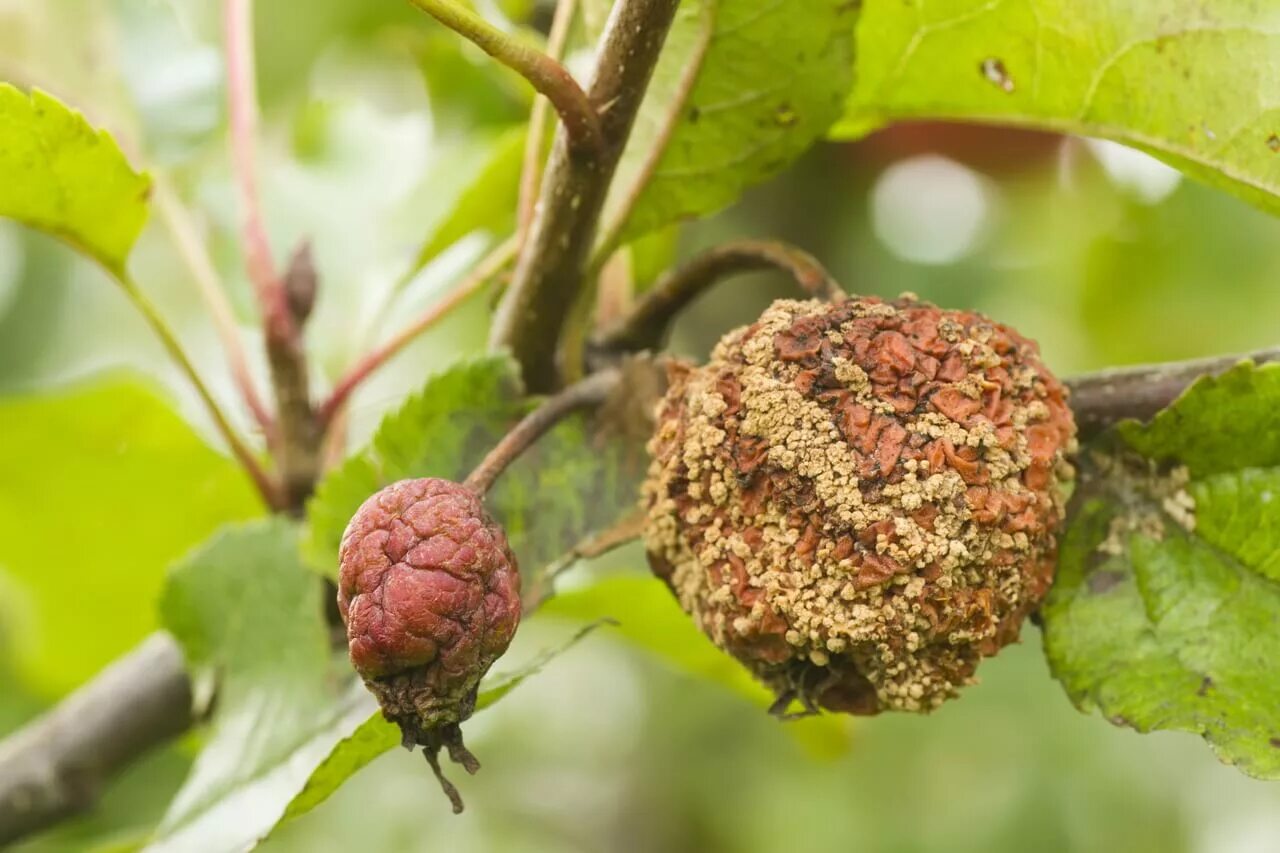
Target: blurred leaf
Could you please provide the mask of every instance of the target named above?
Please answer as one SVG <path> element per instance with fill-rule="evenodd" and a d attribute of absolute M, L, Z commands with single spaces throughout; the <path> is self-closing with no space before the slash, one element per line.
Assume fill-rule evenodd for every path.
<path fill-rule="evenodd" d="M 622 574 L 595 580 L 587 587 L 559 593 L 541 606 L 540 615 L 582 621 L 606 618 L 616 620 L 616 632 L 629 643 L 688 675 L 722 685 L 751 701 L 763 714 L 775 697 L 740 664 L 715 646 L 680 608 L 671 592 L 658 579 L 632 574 Z M 832 758 L 845 753 L 849 746 L 849 733 L 843 716 L 824 714 L 786 722 L 787 727 L 815 757 Z"/>
<path fill-rule="evenodd" d="M 428 221 L 422 246 L 415 263 L 415 271 L 420 270 L 460 239 L 477 230 L 485 230 L 495 234 L 507 233 L 513 227 L 527 128 L 522 125 L 505 130 L 488 144 L 474 138 L 452 154 L 441 158 L 424 181 L 418 196 L 431 200 L 435 218 Z M 451 203 L 441 203 L 441 194 L 453 194 Z"/>
<path fill-rule="evenodd" d="M 114 140 L 104 131 L 93 129 L 82 115 L 37 89 L 28 96 L 11 85 L 0 83 L 0 214 L 59 237 L 98 260 L 111 272 L 122 273 L 130 250 L 146 218 L 150 179 L 132 169 Z"/>
<path fill-rule="evenodd" d="M 1123 424 L 1118 436 L 1142 459 L 1139 476 L 1132 473 L 1134 465 L 1085 457 L 1079 511 L 1064 540 L 1058 577 L 1044 608 L 1045 648 L 1054 673 L 1081 709 L 1100 709 L 1112 722 L 1139 730 L 1172 729 L 1201 733 L 1221 759 L 1259 778 L 1280 779 L 1280 684 L 1274 676 L 1280 649 L 1280 505 L 1280 417 L 1280 367 L 1243 365 L 1218 378 L 1201 380 L 1149 425 Z M 1194 526 L 1187 524 L 1171 486 L 1150 486 L 1154 473 L 1184 464 L 1191 476 L 1184 492 L 1194 500 Z"/>
<path fill-rule="evenodd" d="M 149 161 L 177 162 L 192 155 L 199 146 L 211 142 L 223 125 L 224 69 L 216 42 L 199 38 L 192 27 L 185 26 L 177 8 L 170 3 L 159 3 L 154 0 L 117 0 L 113 5 L 117 18 L 116 35 L 120 42 L 118 57 L 120 75 L 141 122 Z"/>
<path fill-rule="evenodd" d="M 562 592 L 547 601 L 540 610 L 543 615 L 582 621 L 612 618 L 618 621 L 616 633 L 634 645 L 651 653 L 683 672 L 725 686 L 766 708 L 774 699 L 736 660 L 715 647 L 680 608 L 671 592 L 658 579 L 634 574 L 620 574 L 594 581 L 587 587 Z"/>
<path fill-rule="evenodd" d="M 313 772 L 303 788 L 290 803 L 287 810 L 277 823 L 277 827 L 311 810 L 328 798 L 348 779 L 374 759 L 402 743 L 399 727 L 384 718 L 380 712 L 375 712 L 360 724 L 354 732 L 337 743 L 327 757 Z M 537 673 L 558 656 L 571 648 L 602 623 L 598 621 L 579 630 L 559 646 L 546 650 L 514 672 L 487 677 L 480 690 L 476 705 L 476 713 L 497 703 L 528 678 Z"/>
<path fill-rule="evenodd" d="M 414 42 L 414 49 L 430 99 L 433 124 L 447 132 L 458 131 L 471 136 L 480 128 L 508 126 L 525 121 L 533 98 L 531 87 L 518 73 L 494 61 L 471 43 L 444 27 L 423 27 Z"/>
<path fill-rule="evenodd" d="M 326 50 L 338 45 L 353 49 L 366 48 L 379 49 L 378 38 L 399 27 L 429 27 L 435 24 L 408 3 L 353 3 L 348 0 L 310 0 L 301 15 L 296 5 L 287 3 L 258 3 L 254 5 L 255 58 L 257 66 L 260 96 L 265 110 L 298 97 L 307 87 L 317 60 L 325 55 Z M 169 0 L 180 5 L 195 7 L 192 16 L 209 14 L 210 5 L 202 0 Z"/>
<path fill-rule="evenodd" d="M 1070 238 L 1061 232 L 1082 226 L 1093 231 L 1072 256 L 1082 265 L 1059 292 L 1078 295 L 1078 325 L 1090 367 L 1181 359 L 1266 346 L 1277 341 L 1275 317 L 1280 315 L 1280 252 L 1280 219 L 1240 203 L 1237 198 L 1199 184 L 1185 182 L 1168 198 L 1155 206 L 1117 196 L 1114 213 L 1066 212 L 1061 206 L 1067 194 L 1055 193 L 1044 200 L 1059 211 L 1049 223 L 1041 216 L 1027 216 L 1027 226 L 1069 252 Z M 1229 299 L 1220 283 L 1229 283 Z"/>
<path fill-rule="evenodd" d="M 602 34 L 613 6 L 613 0 L 580 0 L 581 20 L 586 39 L 594 45 Z"/>
<path fill-rule="evenodd" d="M 580 628 L 562 643 L 555 647 L 545 650 L 513 672 L 500 674 L 487 678 L 479 693 L 476 704 L 477 711 L 490 707 L 503 699 L 518 686 L 530 677 L 540 672 L 557 657 L 566 652 L 598 628 L 607 625 L 617 626 L 613 620 L 605 618 L 590 623 Z"/>
<path fill-rule="evenodd" d="M 384 486 L 401 479 L 429 476 L 461 481 L 533 403 L 521 397 L 518 367 L 505 355 L 462 362 L 428 380 L 423 390 L 382 422 L 369 448 L 353 456 L 321 483 L 307 509 L 311 526 L 307 557 L 318 570 L 336 577 L 338 547 L 347 522 L 365 499 Z M 526 579 L 562 556 L 595 531 L 605 528 L 634 507 L 646 460 L 642 448 L 619 437 L 592 434 L 589 417 L 573 416 L 560 422 L 508 468 L 488 494 L 486 502 L 493 515 L 501 521 Z"/>
<path fill-rule="evenodd" d="M 363 688 L 354 684 L 346 667 L 334 666 L 321 602 L 322 581 L 300 563 L 296 525 L 277 518 L 225 529 L 174 568 L 160 605 L 165 624 L 182 645 L 196 682 L 218 675 L 217 701 L 208 739 L 147 850 L 247 850 L 268 832 L 333 744 L 369 714 L 370 698 Z"/>
<path fill-rule="evenodd" d="M 677 256 L 680 234 L 680 227 L 672 225 L 652 232 L 632 242 L 628 247 L 635 293 L 640 294 L 649 290 L 661 275 L 673 266 Z"/>
<path fill-rule="evenodd" d="M 1223 0 L 1209 4 L 1184 0 L 1158 4 L 1113 0 L 1016 0 L 994 3 L 983 0 L 922 0 L 908 5 L 897 0 L 866 0 L 858 27 L 855 88 L 835 137 L 852 138 L 894 120 L 922 118 L 965 119 L 1013 124 L 1112 139 L 1140 148 L 1197 178 L 1273 212 L 1280 212 L 1280 108 L 1260 96 L 1280 87 L 1280 69 L 1271 60 L 1280 50 L 1280 39 L 1270 7 L 1247 0 Z"/>
<path fill-rule="evenodd" d="M 0 399 L 0 571 L 13 579 L 23 627 L 12 636 L 17 664 L 27 682 L 45 695 L 56 696 L 79 684 L 138 641 L 155 626 L 154 605 L 166 565 L 226 521 L 247 518 L 262 511 L 251 485 L 236 464 L 207 447 L 152 389 L 135 378 L 117 373 L 55 394 Z"/>
<path fill-rule="evenodd" d="M 798 156 L 837 119 L 851 83 L 852 44 L 857 5 L 846 0 L 798 0 L 761 4 L 752 0 L 703 0 L 681 3 L 621 164 L 607 219 L 626 214 L 621 243 L 680 219 L 712 213 L 734 201 L 744 188 L 773 175 Z M 636 195 L 630 215 L 624 210 Z"/>

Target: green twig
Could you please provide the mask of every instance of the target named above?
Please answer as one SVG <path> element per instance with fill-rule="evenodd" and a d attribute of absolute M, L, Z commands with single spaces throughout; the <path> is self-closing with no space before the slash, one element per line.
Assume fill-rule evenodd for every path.
<path fill-rule="evenodd" d="M 281 499 L 280 490 L 262 467 L 255 455 L 236 432 L 200 375 L 173 331 L 156 308 L 127 273 L 120 271 L 112 271 L 125 293 L 153 330 L 168 353 L 194 388 L 211 416 L 217 429 L 227 443 L 232 453 L 253 481 L 268 506 L 278 509 Z"/>
<path fill-rule="evenodd" d="M 475 44 L 491 56 L 526 78 L 538 92 L 546 96 L 560 115 L 575 149 L 588 152 L 600 151 L 602 141 L 600 120 L 588 97 L 564 65 L 548 55 L 503 32 L 478 15 L 449 0 L 408 0 L 415 6 Z"/>

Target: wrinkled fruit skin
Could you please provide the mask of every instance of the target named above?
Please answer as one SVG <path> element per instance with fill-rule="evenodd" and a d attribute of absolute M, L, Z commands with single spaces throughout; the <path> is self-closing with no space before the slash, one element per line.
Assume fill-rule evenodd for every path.
<path fill-rule="evenodd" d="M 340 549 L 338 605 L 346 625 L 351 662 L 381 703 L 387 717 L 400 724 L 408 742 L 433 743 L 431 732 L 467 719 L 473 709 L 479 680 L 510 644 L 520 617 L 520 582 L 516 562 L 501 527 L 488 516 L 477 493 L 462 485 L 441 479 L 426 478 L 396 482 L 373 495 L 359 508 L 346 529 Z"/>
<path fill-rule="evenodd" d="M 836 304 L 779 300 L 757 322 L 726 335 L 704 368 L 675 367 L 650 448 L 653 460 L 644 491 L 647 513 L 645 539 L 651 565 L 707 635 L 779 694 L 779 711 L 796 698 L 806 706 L 870 715 L 885 710 L 930 711 L 971 681 L 979 661 L 1017 638 L 1022 619 L 1039 604 L 1053 577 L 1057 533 L 1072 472 L 1064 458 L 1074 447 L 1075 427 L 1062 384 L 1040 363 L 1036 344 L 976 313 L 949 311 L 906 297 L 893 302 L 855 298 Z"/>

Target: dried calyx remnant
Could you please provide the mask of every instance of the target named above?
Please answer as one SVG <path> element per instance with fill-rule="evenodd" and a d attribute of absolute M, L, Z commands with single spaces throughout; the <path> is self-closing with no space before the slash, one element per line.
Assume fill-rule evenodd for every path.
<path fill-rule="evenodd" d="M 808 713 L 820 708 L 862 714 L 891 710 L 929 711 L 971 682 L 979 661 L 1017 638 L 1022 619 L 1039 604 L 1053 577 L 1056 540 L 1072 469 L 1064 458 L 1074 448 L 1074 425 L 1063 387 L 1040 362 L 1036 346 L 1011 329 L 974 313 L 942 310 L 909 296 L 894 300 L 776 301 L 757 322 L 726 335 L 703 368 L 673 367 L 671 386 L 660 409 L 645 497 L 647 508 L 645 539 L 651 564 L 703 630 L 776 692 L 781 714 L 797 699 Z"/>
<path fill-rule="evenodd" d="M 407 749 L 419 744 L 457 813 L 463 808 L 458 792 L 441 774 L 438 757 L 441 747 L 471 774 L 480 766 L 463 744 L 459 724 L 473 713 L 480 679 L 510 643 L 520 618 L 520 582 L 517 565 L 502 528 L 486 513 L 479 495 L 467 486 L 436 478 L 399 481 L 375 493 L 359 508 L 344 533 L 340 551 L 339 608 L 347 628 L 351 662 L 380 702 L 385 717 L 400 726 Z"/>

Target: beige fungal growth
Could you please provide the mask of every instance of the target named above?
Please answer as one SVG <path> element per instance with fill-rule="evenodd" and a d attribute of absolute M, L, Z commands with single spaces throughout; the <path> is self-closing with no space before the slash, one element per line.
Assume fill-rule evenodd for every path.
<path fill-rule="evenodd" d="M 1108 483 L 1121 497 L 1126 509 L 1111 519 L 1107 537 L 1096 547 L 1100 553 L 1117 556 L 1127 553 L 1130 536 L 1135 533 L 1156 541 L 1164 540 L 1166 521 L 1172 521 L 1188 532 L 1194 532 L 1196 525 L 1196 503 L 1186 488 L 1190 481 L 1190 470 L 1184 466 L 1177 466 L 1163 473 L 1159 472 L 1155 463 L 1136 454 L 1121 452 L 1112 454 L 1092 453 L 1090 460 L 1095 468 L 1106 475 Z"/>
<path fill-rule="evenodd" d="M 1052 578 L 1057 530 L 1071 468 L 1063 459 L 1074 443 L 1074 426 L 1062 386 L 1040 363 L 1034 343 L 976 313 L 944 311 L 906 296 L 892 303 L 860 298 L 833 305 L 815 301 L 776 301 L 756 323 L 726 335 L 702 368 L 675 367 L 650 448 L 653 460 L 644 494 L 648 512 L 645 537 L 651 565 L 705 632 L 778 693 L 781 708 L 791 701 L 854 713 L 933 709 L 971 680 L 978 661 L 1016 638 L 1023 618 L 1039 603 Z"/>

